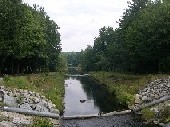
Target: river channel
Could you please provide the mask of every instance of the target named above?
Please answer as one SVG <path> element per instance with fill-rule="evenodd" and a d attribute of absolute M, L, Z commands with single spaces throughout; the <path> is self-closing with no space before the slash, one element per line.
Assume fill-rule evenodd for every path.
<path fill-rule="evenodd" d="M 141 121 L 139 116 L 131 114 L 118 115 L 108 116 L 100 116 L 100 113 L 107 113 L 115 111 L 120 111 L 128 109 L 127 106 L 128 105 L 120 104 L 116 97 L 114 93 L 109 93 L 106 87 L 104 87 L 93 80 L 92 81 L 89 75 L 81 75 L 76 73 L 78 72 L 73 69 L 71 69 L 66 77 L 65 82 L 65 95 L 64 99 L 65 107 L 63 115 L 63 119 L 61 119 L 61 127 L 150 127 L 152 126 L 147 126 Z M 99 117 L 85 118 L 80 119 L 75 119 L 76 116 L 97 116 Z M 152 127 L 158 127 L 154 125 L 153 125 Z M 70 118 L 68 119 L 65 118 Z"/>
<path fill-rule="evenodd" d="M 119 102 L 114 94 L 115 93 L 110 94 L 105 87 L 103 87 L 95 82 L 95 81 L 91 80 L 88 75 L 82 75 L 75 73 L 70 73 L 66 76 L 65 85 L 65 96 L 64 100 L 65 106 L 63 117 L 72 117 L 79 116 L 94 115 L 102 113 L 107 113 L 115 111 L 119 111 L 126 110 L 128 106 L 119 103 Z M 131 114 L 126 114 L 128 115 L 120 115 L 104 117 L 97 117 L 86 119 L 79 119 L 61 120 L 61 127 L 143 127 L 145 126 L 141 121 Z"/>
<path fill-rule="evenodd" d="M 92 115 L 101 113 L 105 113 L 127 109 L 127 106 L 125 105 L 120 104 L 114 95 L 115 94 L 109 94 L 109 92 L 103 87 L 98 84 L 94 81 L 90 79 L 87 75 L 68 75 L 67 79 L 65 81 L 65 100 L 64 98 L 65 105 L 64 116 L 68 116 L 87 115 Z"/>

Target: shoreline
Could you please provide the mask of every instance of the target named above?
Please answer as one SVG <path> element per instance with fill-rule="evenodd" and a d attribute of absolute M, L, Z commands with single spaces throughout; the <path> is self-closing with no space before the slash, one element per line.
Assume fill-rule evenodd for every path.
<path fill-rule="evenodd" d="M 131 78 L 130 75 L 123 74 L 119 74 L 104 72 L 93 72 L 89 73 L 91 74 L 90 78 L 91 78 L 97 82 L 98 82 L 98 84 L 103 86 L 107 88 L 110 92 L 121 89 L 124 85 L 125 86 L 124 84 L 128 85 L 129 84 L 135 84 L 136 81 L 129 81 L 129 79 L 132 79 L 136 77 L 141 77 L 137 79 L 138 88 L 136 86 L 136 92 L 131 92 L 131 89 L 133 89 L 133 87 L 130 88 L 126 90 L 126 89 L 123 90 L 127 91 L 127 94 L 125 94 L 126 98 L 129 94 L 132 96 L 129 108 L 135 111 L 135 106 L 140 106 L 139 102 L 138 103 L 139 99 L 139 97 L 137 101 L 136 94 L 137 94 L 141 92 L 142 90 L 146 89 L 149 83 L 151 82 L 152 84 L 160 80 L 164 81 L 166 79 L 170 81 L 170 77 L 169 77 L 166 75 L 153 75 L 153 79 L 151 75 L 148 75 L 151 77 L 147 78 L 145 75 L 145 77 L 135 76 L 131 75 Z M 155 106 L 150 105 L 141 108 L 145 108 L 141 111 L 142 118 L 143 120 L 149 123 L 154 122 L 155 124 L 159 124 L 159 122 L 161 126 L 167 124 L 166 122 L 165 122 L 162 123 L 159 119 L 155 117 L 155 119 L 153 118 L 149 118 L 150 114 L 143 111 L 148 108 L 150 113 L 150 109 L 152 113 L 152 114 L 156 114 L 156 112 L 152 112 Z M 166 105 L 169 106 L 170 104 L 170 102 L 168 103 L 168 99 L 164 101 L 162 100 L 164 99 L 160 99 L 162 103 L 159 104 L 162 105 L 167 102 L 168 104 Z M 121 78 L 127 78 L 125 77 L 130 78 L 126 81 L 127 80 L 121 82 Z M 163 95 L 164 96 L 168 94 L 170 95 L 170 90 L 167 90 L 167 94 Z M 143 96 L 143 100 L 140 100 L 140 102 L 143 101 L 145 102 L 148 100 L 144 100 L 145 96 L 144 98 Z M 170 89 L 170 82 L 168 83 L 167 81 L 167 86 L 169 83 L 168 89 Z M 164 110 L 165 107 L 162 107 L 162 110 L 160 107 L 159 111 Z M 146 81 L 140 81 L 143 77 L 145 80 Z M 117 80 L 116 77 L 119 78 L 119 81 L 114 81 Z M 121 96 L 120 92 L 119 94 L 115 94 Z M 150 94 L 146 92 L 146 96 L 148 94 Z M 111 78 L 114 77 L 115 77 L 115 79 Z M 140 82 L 142 83 L 144 84 L 140 84 Z M 163 88 L 167 89 L 164 87 L 163 87 Z M 153 105 L 155 105 L 154 102 Z M 170 122 L 170 121 L 168 122 L 169 124 Z M 162 97 L 161 95 L 160 98 Z M 152 115 L 155 116 L 157 115 Z M 148 80 L 149 78 L 149 82 Z M 119 87 L 118 85 L 119 83 Z M 160 93 L 162 93 L 161 91 Z M 163 119 L 165 119 L 164 117 Z M 164 123 L 166 124 L 162 124 Z M 133 82 L 135 83 L 132 83 Z M 120 99 L 121 101 L 121 98 Z"/>

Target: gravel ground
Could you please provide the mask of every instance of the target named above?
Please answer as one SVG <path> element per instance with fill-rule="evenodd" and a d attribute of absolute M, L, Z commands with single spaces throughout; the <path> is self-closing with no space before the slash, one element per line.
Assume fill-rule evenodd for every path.
<path fill-rule="evenodd" d="M 145 125 L 140 122 L 136 120 L 134 120 L 134 118 L 130 115 L 118 115 L 116 116 L 100 117 L 93 118 L 89 119 L 69 120 L 61 120 L 61 126 L 59 127 L 145 127 Z"/>
<path fill-rule="evenodd" d="M 32 119 L 34 119 L 30 116 L 26 116 L 22 114 L 15 113 L 9 112 L 0 111 L 0 127 L 21 127 L 25 125 L 29 125 L 32 124 Z"/>
<path fill-rule="evenodd" d="M 32 124 L 33 123 L 33 119 L 36 117 L 33 116 L 28 116 L 26 115 L 13 112 L 10 112 L 0 111 L 0 127 L 26 127 Z M 60 121 L 56 119 L 53 119 L 49 118 L 49 120 L 53 123 L 53 127 L 59 127 L 60 123 Z"/>

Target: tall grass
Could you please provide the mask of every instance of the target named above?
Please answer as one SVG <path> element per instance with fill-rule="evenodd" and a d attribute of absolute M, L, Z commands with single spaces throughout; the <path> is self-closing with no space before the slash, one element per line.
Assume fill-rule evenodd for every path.
<path fill-rule="evenodd" d="M 53 123 L 47 118 L 43 118 L 37 117 L 33 119 L 33 124 L 27 127 L 53 127 Z"/>
<path fill-rule="evenodd" d="M 4 78 L 4 85 L 11 88 L 24 89 L 26 89 L 32 91 L 37 92 L 43 95 L 52 101 L 56 106 L 56 108 L 57 108 L 61 111 L 63 110 L 63 106 L 62 101 L 64 94 L 64 75 L 59 73 L 43 73 L 41 74 L 33 74 L 21 76 L 16 76 L 14 77 L 6 75 Z"/>
<path fill-rule="evenodd" d="M 139 92 L 138 91 L 146 86 L 146 84 L 155 79 L 165 77 L 168 75 L 143 75 L 125 74 L 109 72 L 105 72 L 101 71 L 102 72 L 91 72 L 91 77 L 101 84 L 108 88 L 108 89 L 110 93 L 114 93 L 119 101 L 121 102 L 119 103 L 126 103 L 130 105 L 134 104 L 134 95 Z"/>

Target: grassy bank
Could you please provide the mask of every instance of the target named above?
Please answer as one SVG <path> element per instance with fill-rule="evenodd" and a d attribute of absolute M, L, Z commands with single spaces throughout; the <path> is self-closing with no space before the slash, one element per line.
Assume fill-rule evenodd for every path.
<path fill-rule="evenodd" d="M 140 89 L 144 88 L 145 85 L 152 80 L 163 77 L 167 76 L 165 75 L 140 75 L 124 74 L 109 72 L 91 72 L 91 77 L 97 81 L 101 84 L 107 87 L 110 93 L 115 94 L 117 98 L 120 102 L 121 103 L 126 103 L 130 105 L 134 104 L 134 96 L 139 90 Z"/>
<path fill-rule="evenodd" d="M 64 75 L 59 73 L 43 73 L 41 74 L 34 74 L 19 76 L 10 76 L 6 75 L 4 78 L 4 84 L 5 86 L 10 88 L 25 89 L 32 91 L 37 92 L 43 95 L 52 101 L 61 112 L 63 110 L 63 106 L 62 102 L 64 94 Z"/>

